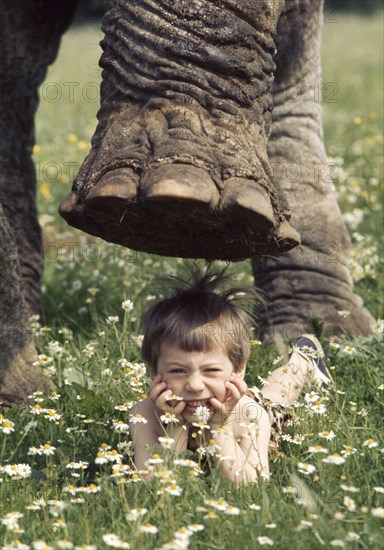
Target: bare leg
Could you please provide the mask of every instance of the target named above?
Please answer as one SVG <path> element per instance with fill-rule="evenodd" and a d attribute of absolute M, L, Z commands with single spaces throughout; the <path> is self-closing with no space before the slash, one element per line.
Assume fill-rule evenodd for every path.
<path fill-rule="evenodd" d="M 290 357 L 288 362 L 283 366 L 276 369 L 269 374 L 261 391 L 262 395 L 266 398 L 274 402 L 285 404 L 296 400 L 299 396 L 304 386 L 310 382 L 311 378 L 312 366 L 311 362 L 298 352 L 294 352 Z"/>

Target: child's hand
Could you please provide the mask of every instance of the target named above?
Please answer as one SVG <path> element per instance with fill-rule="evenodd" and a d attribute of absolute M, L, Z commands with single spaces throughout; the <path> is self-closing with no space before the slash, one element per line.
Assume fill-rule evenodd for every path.
<path fill-rule="evenodd" d="M 223 403 L 214 397 L 211 397 L 209 401 L 211 405 L 215 410 L 214 415 L 210 418 L 209 423 L 211 427 L 220 426 L 224 424 L 235 408 L 247 389 L 247 385 L 242 378 L 238 377 L 232 375 L 229 381 L 225 382 L 225 385 L 227 389 L 227 397 Z"/>
<path fill-rule="evenodd" d="M 156 375 L 152 382 L 149 396 L 154 403 L 157 408 L 163 413 L 169 413 L 177 415 L 180 415 L 184 409 L 186 405 L 185 401 L 172 401 L 171 398 L 173 394 L 172 390 L 168 388 L 167 383 L 162 381 L 162 375 Z"/>

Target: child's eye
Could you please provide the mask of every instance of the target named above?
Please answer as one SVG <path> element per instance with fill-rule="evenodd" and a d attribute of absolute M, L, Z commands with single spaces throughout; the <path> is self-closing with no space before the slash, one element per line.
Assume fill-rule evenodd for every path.
<path fill-rule="evenodd" d="M 205 372 L 211 373 L 215 373 L 220 372 L 220 369 L 216 368 L 210 368 L 205 370 L 207 371 Z"/>
<path fill-rule="evenodd" d="M 169 372 L 173 374 L 180 374 L 184 373 L 184 370 L 179 368 L 175 369 L 177 368 L 170 370 Z"/>

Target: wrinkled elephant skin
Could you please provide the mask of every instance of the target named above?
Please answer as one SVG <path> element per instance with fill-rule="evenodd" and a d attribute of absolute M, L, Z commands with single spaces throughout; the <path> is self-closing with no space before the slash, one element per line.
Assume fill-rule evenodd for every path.
<path fill-rule="evenodd" d="M 311 318 L 320 318 L 328 334 L 343 331 L 353 335 L 369 333 L 373 320 L 354 291 L 347 264 L 350 241 L 337 203 L 333 184 L 321 175 L 327 162 L 323 142 L 321 109 L 312 92 L 313 83 L 320 83 L 320 42 L 322 2 L 310 0 L 216 0 L 108 0 L 103 23 L 101 104 L 91 150 L 74 181 L 71 193 L 61 202 L 60 213 L 70 224 L 112 242 L 143 251 L 172 256 L 235 260 L 252 257 L 255 281 L 269 303 L 260 320 L 260 333 L 265 341 L 275 340 L 278 334 L 291 338 L 307 331 Z M 57 53 L 60 40 L 72 17 L 78 0 L 18 0 L 3 4 L 0 22 L 0 324 L 0 403 L 27 403 L 31 392 L 50 389 L 50 384 L 33 365 L 37 356 L 28 327 L 29 313 L 40 314 L 40 278 L 42 269 L 41 232 L 37 221 L 35 198 L 36 179 L 31 154 L 34 142 L 34 117 L 38 102 L 37 91 Z M 298 178 L 286 180 L 286 165 L 299 167 Z M 340 310 L 351 312 L 347 317 L 339 315 Z"/>

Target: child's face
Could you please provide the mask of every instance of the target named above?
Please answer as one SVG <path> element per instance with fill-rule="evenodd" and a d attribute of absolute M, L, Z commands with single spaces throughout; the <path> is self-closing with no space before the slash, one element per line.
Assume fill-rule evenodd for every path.
<path fill-rule="evenodd" d="M 161 374 L 163 382 L 167 383 L 169 389 L 182 398 L 187 403 L 182 415 L 186 420 L 191 420 L 198 406 L 208 406 L 209 397 L 214 397 L 223 403 L 227 396 L 227 390 L 224 383 L 232 376 L 244 377 L 244 368 L 235 373 L 232 363 L 224 351 L 218 348 L 210 351 L 196 352 L 198 351 L 187 352 L 174 345 L 163 343 L 161 349 L 157 367 L 157 374 Z"/>

